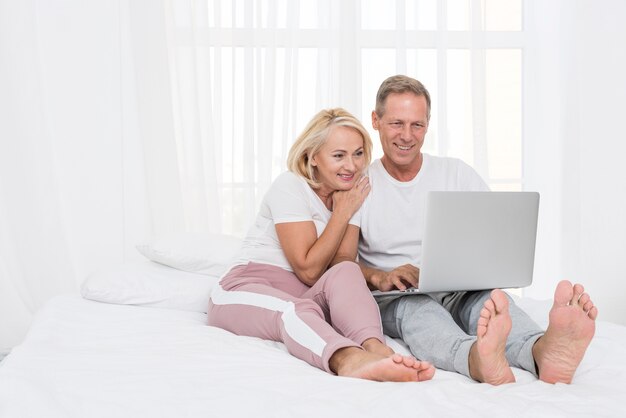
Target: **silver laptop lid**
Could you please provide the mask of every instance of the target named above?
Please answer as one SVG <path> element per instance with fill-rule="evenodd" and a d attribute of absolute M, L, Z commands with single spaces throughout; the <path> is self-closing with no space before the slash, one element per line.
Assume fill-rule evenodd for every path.
<path fill-rule="evenodd" d="M 420 292 L 473 290 L 499 288 L 525 287 L 531 284 L 534 264 L 539 198 L 538 192 L 448 192 L 430 192 L 427 197 L 419 288 Z"/>

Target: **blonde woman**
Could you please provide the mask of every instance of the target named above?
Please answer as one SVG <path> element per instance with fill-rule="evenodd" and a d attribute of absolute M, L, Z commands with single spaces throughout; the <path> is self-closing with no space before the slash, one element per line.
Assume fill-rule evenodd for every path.
<path fill-rule="evenodd" d="M 421 381 L 431 379 L 435 369 L 428 363 L 394 353 L 385 343 L 377 306 L 355 261 L 359 234 L 359 209 L 369 192 L 369 181 L 363 174 L 371 159 L 372 144 L 368 133 L 357 119 L 345 110 L 338 108 L 321 111 L 313 118 L 291 148 L 288 159 L 289 170 L 276 179 L 265 196 L 256 220 L 247 235 L 235 266 L 222 278 L 209 303 L 209 325 L 220 327 L 239 335 L 253 336 L 284 343 L 291 354 L 327 372 L 339 375 L 381 381 Z"/>

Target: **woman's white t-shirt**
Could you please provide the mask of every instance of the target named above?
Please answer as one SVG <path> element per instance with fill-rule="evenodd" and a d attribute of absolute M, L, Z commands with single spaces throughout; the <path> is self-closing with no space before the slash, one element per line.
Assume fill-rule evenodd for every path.
<path fill-rule="evenodd" d="M 235 265 L 244 264 L 252 262 L 274 265 L 289 271 L 293 271 L 282 249 L 276 232 L 275 225 L 281 223 L 312 221 L 315 225 L 318 237 L 322 234 L 332 214 L 326 207 L 319 197 L 303 178 L 291 172 L 284 172 L 276 178 L 265 195 L 258 214 L 254 223 L 249 230 L 243 242 L 241 251 L 235 261 Z M 360 216 L 358 211 L 348 223 L 359 226 L 360 222 Z"/>

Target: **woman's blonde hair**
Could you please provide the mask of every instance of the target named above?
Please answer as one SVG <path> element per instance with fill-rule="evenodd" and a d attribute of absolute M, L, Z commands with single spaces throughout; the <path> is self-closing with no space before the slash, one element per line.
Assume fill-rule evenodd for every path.
<path fill-rule="evenodd" d="M 317 113 L 308 124 L 296 140 L 290 149 L 287 161 L 287 165 L 288 169 L 304 178 L 311 187 L 316 188 L 320 187 L 321 183 L 317 182 L 314 175 L 314 168 L 311 163 L 313 156 L 317 154 L 326 141 L 332 129 L 337 126 L 341 126 L 351 128 L 357 131 L 363 139 L 363 149 L 366 166 L 370 165 L 373 145 L 369 134 L 359 120 L 347 111 L 341 108 L 324 109 Z"/>

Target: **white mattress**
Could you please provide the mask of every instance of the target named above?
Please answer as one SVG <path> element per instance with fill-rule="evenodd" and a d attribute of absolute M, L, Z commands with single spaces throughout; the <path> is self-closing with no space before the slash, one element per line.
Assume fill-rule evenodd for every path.
<path fill-rule="evenodd" d="M 596 335 L 571 385 L 550 385 L 537 380 L 527 372 L 515 370 L 518 383 L 496 387 L 473 382 L 463 376 L 438 370 L 433 381 L 418 383 L 382 383 L 332 376 L 289 355 L 281 344 L 235 335 L 206 325 L 206 315 L 196 312 L 141 306 L 116 305 L 85 300 L 76 294 L 55 297 L 39 312 L 25 341 L 0 364 L 0 417 L 7 417 L 248 417 L 367 417 L 454 416 L 469 417 L 500 416 L 592 417 L 625 415 L 626 383 L 626 327 L 599 321 Z M 522 299 L 518 303 L 544 326 L 549 304 Z"/>

